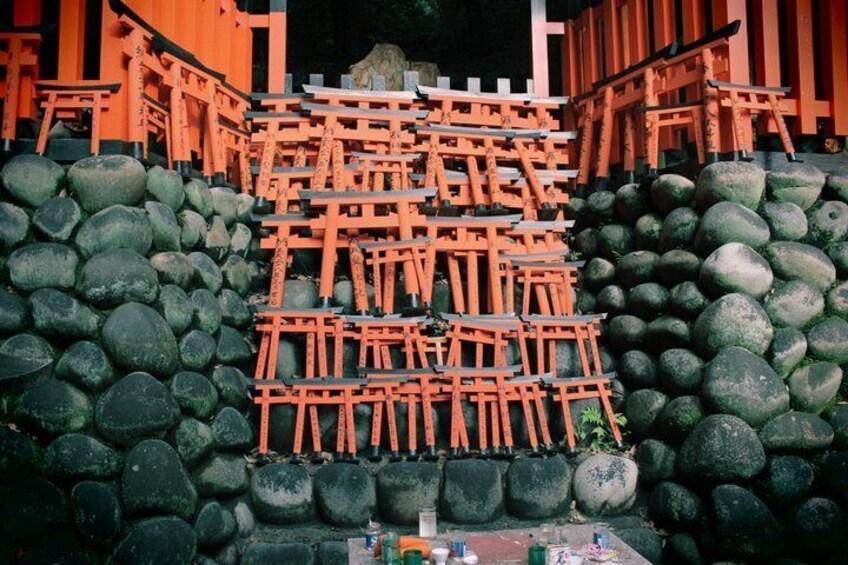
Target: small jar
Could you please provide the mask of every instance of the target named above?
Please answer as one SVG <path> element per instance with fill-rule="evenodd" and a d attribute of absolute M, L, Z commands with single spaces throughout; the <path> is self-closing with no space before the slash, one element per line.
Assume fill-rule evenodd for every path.
<path fill-rule="evenodd" d="M 419 508 L 419 537 L 427 539 L 431 539 L 437 537 L 437 516 L 435 507 L 431 506 Z"/>
<path fill-rule="evenodd" d="M 400 539 L 398 534 L 392 530 L 384 534 L 382 540 L 382 565 L 400 565 Z"/>
<path fill-rule="evenodd" d="M 375 547 L 382 533 L 382 527 L 379 523 L 375 522 L 369 520 L 365 535 L 365 548 L 368 550 L 374 550 Z"/>

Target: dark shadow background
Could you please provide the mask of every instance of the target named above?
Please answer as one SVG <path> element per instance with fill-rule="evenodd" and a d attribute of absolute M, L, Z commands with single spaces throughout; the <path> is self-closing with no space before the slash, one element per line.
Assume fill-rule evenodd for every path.
<path fill-rule="evenodd" d="M 376 43 L 393 43 L 401 47 L 409 60 L 436 62 L 442 75 L 451 77 L 453 88 L 464 88 L 468 77 L 481 77 L 483 91 L 495 91 L 497 78 L 511 78 L 513 91 L 524 91 L 526 79 L 530 77 L 530 0 L 288 0 L 288 71 L 294 75 L 294 85 L 306 82 L 310 73 L 323 73 L 328 86 L 338 85 L 339 77 L 352 64 L 362 59 Z M 267 0 L 249 2 L 252 13 L 267 13 Z M 258 37 L 253 47 L 257 50 L 267 51 L 267 39 Z M 255 90 L 261 89 L 265 74 L 261 69 L 256 69 L 258 83 L 254 84 Z M 558 59 L 559 49 L 552 49 L 551 57 Z M 557 73 L 553 73 L 554 91 L 558 85 Z M 558 68 L 559 60 L 551 60 L 553 68 Z"/>

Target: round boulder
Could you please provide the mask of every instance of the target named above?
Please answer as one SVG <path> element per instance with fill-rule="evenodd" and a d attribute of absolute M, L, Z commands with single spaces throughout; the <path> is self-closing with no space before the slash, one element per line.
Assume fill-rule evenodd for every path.
<path fill-rule="evenodd" d="M 676 471 L 677 453 L 674 448 L 667 444 L 655 439 L 646 439 L 638 444 L 634 457 L 639 470 L 639 479 L 642 481 L 652 482 L 667 479 L 674 477 Z"/>
<path fill-rule="evenodd" d="M 837 201 L 827 201 L 811 208 L 807 212 L 809 224 L 809 232 L 807 236 L 807 241 L 812 244 L 823 248 L 843 240 L 848 232 L 848 204 Z"/>
<path fill-rule="evenodd" d="M 189 371 L 183 371 L 176 374 L 170 382 L 170 392 L 179 405 L 183 413 L 201 419 L 206 419 L 212 414 L 218 402 L 218 395 L 217 390 L 211 382 L 202 374 Z"/>
<path fill-rule="evenodd" d="M 627 396 L 624 413 L 628 421 L 628 429 L 637 437 L 644 437 L 648 435 L 655 420 L 660 411 L 668 401 L 668 397 L 661 392 L 651 389 L 642 389 L 634 392 Z"/>
<path fill-rule="evenodd" d="M 22 154 L 13 157 L 5 164 L 0 172 L 3 186 L 7 192 L 21 202 L 32 207 L 38 207 L 51 198 L 56 196 L 64 183 L 65 177 L 64 169 L 56 163 L 40 155 Z"/>
<path fill-rule="evenodd" d="M 638 219 L 634 226 L 634 243 L 636 248 L 647 250 L 656 250 L 658 247 L 664 223 L 661 217 L 654 214 L 645 214 Z"/>
<path fill-rule="evenodd" d="M 641 319 L 635 316 L 629 315 L 621 315 L 613 318 L 609 325 L 609 335 L 612 346 L 621 351 L 625 351 L 638 348 L 643 344 L 647 329 L 647 324 Z"/>
<path fill-rule="evenodd" d="M 41 335 L 52 336 L 60 339 L 89 338 L 95 337 L 98 332 L 99 317 L 90 308 L 79 301 L 73 296 L 54 289 L 47 288 L 34 291 L 28 299 L 34 327 Z"/>
<path fill-rule="evenodd" d="M 497 465 L 488 460 L 451 460 L 444 465 L 444 484 L 441 496 L 441 513 L 447 520 L 460 524 L 478 524 L 493 521 L 503 513 L 503 488 L 501 471 Z"/>
<path fill-rule="evenodd" d="M 764 474 L 763 484 L 771 500 L 782 506 L 787 506 L 798 502 L 804 498 L 812 487 L 815 473 L 813 467 L 804 459 L 790 455 L 784 456 L 774 456 L 770 458 Z"/>
<path fill-rule="evenodd" d="M 742 205 L 731 202 L 721 202 L 711 207 L 702 217 L 695 238 L 695 246 L 701 253 L 709 253 L 727 243 L 735 242 L 744 244 L 752 248 L 757 249 L 767 244 L 770 238 L 770 231 L 768 225 L 757 213 Z"/>
<path fill-rule="evenodd" d="M 770 452 L 775 451 L 813 451 L 825 448 L 832 443 L 834 434 L 830 425 L 816 415 L 803 412 L 788 412 L 777 417 L 765 424 L 759 434 L 763 447 Z"/>
<path fill-rule="evenodd" d="M 621 186 L 615 193 L 615 205 L 617 214 L 628 223 L 632 224 L 636 222 L 638 218 L 649 211 L 650 205 L 648 195 L 645 191 L 641 189 L 640 185 L 635 183 L 629 183 Z"/>
<path fill-rule="evenodd" d="M 343 526 L 354 527 L 366 524 L 375 511 L 377 502 L 375 484 L 374 479 L 364 467 L 351 465 L 331 465 L 322 467 L 314 477 L 314 490 L 317 509 L 323 520 L 335 526 Z"/>
<path fill-rule="evenodd" d="M 158 376 L 168 376 L 176 370 L 179 360 L 176 339 L 164 319 L 153 308 L 137 303 L 127 303 L 114 310 L 104 324 L 102 332 L 104 344 L 111 357 L 121 366 L 129 370 L 149 372 Z"/>
<path fill-rule="evenodd" d="M 636 390 L 646 388 L 654 388 L 657 384 L 657 379 L 656 362 L 651 356 L 639 350 L 626 351 L 621 357 L 617 369 L 617 373 L 618 377 L 629 390 Z"/>
<path fill-rule="evenodd" d="M 166 205 L 159 202 L 151 201 L 147 201 L 144 206 L 146 212 L 151 226 L 154 247 L 160 251 L 180 251 L 181 247 L 181 231 L 174 212 Z"/>
<path fill-rule="evenodd" d="M 45 452 L 43 466 L 45 473 L 52 477 L 71 479 L 107 479 L 115 476 L 120 472 L 123 462 L 120 454 L 93 437 L 77 433 L 69 433 L 61 436 L 51 442 Z"/>
<path fill-rule="evenodd" d="M 77 530 L 84 540 L 95 545 L 108 546 L 116 539 L 122 528 L 122 513 L 120 504 L 114 490 L 105 484 L 99 482 L 87 481 L 76 484 L 71 492 L 71 502 L 74 520 Z"/>
<path fill-rule="evenodd" d="M 848 363 L 848 322 L 838 318 L 829 318 L 818 323 L 809 330 L 807 337 L 809 355 L 814 358 L 835 363 L 841 365 Z"/>
<path fill-rule="evenodd" d="M 766 460 L 764 449 L 754 430 L 742 420 L 732 415 L 711 415 L 701 420 L 685 441 L 679 453 L 678 464 L 683 476 L 699 480 L 722 481 L 747 480 L 759 474 L 765 466 Z M 740 458 L 738 454 L 745 454 L 745 458 Z"/>
<path fill-rule="evenodd" d="M 12 204 L 5 202 L 0 202 L 0 249 L 5 250 L 11 250 L 24 240 L 27 236 L 29 232 L 29 218 L 26 212 L 22 209 Z"/>
<path fill-rule="evenodd" d="M 33 225 L 51 241 L 63 242 L 68 240 L 81 219 L 81 214 L 79 206 L 73 199 L 65 197 L 55 197 L 48 200 L 39 207 L 33 216 Z"/>
<path fill-rule="evenodd" d="M 804 212 L 798 205 L 791 202 L 765 202 L 759 212 L 770 229 L 772 239 L 776 241 L 799 241 L 807 235 L 808 229 L 808 220 Z"/>
<path fill-rule="evenodd" d="M 572 471 L 570 466 L 562 456 L 558 455 L 547 459 L 525 458 L 519 459 L 511 464 L 506 474 L 506 507 L 510 515 L 523 519 L 542 519 L 562 515 L 568 511 L 571 501 Z"/>
<path fill-rule="evenodd" d="M 178 212 L 185 199 L 185 194 L 181 175 L 176 171 L 164 169 L 158 165 L 151 168 L 147 171 L 146 182 L 146 191 L 159 201 L 166 205 L 174 212 Z"/>
<path fill-rule="evenodd" d="M 139 203 L 145 193 L 146 174 L 142 164 L 129 156 L 119 155 L 98 155 L 77 161 L 70 169 L 67 174 L 69 186 L 72 192 L 76 193 L 84 209 L 90 213 L 95 213 L 114 205 L 134 206 Z"/>
<path fill-rule="evenodd" d="M 206 549 L 219 547 L 227 542 L 236 531 L 236 522 L 232 513 L 224 508 L 216 501 L 210 501 L 201 507 L 195 519 L 194 526 L 198 547 Z"/>
<path fill-rule="evenodd" d="M 91 391 L 97 391 L 112 383 L 116 377 L 115 371 L 105 352 L 95 343 L 88 341 L 81 341 L 75 343 L 65 351 L 55 367 L 56 377 Z"/>
<path fill-rule="evenodd" d="M 726 201 L 735 202 L 753 210 L 757 209 L 764 193 L 766 184 L 766 173 L 762 168 L 754 164 L 739 161 L 713 163 L 703 168 L 697 179 L 696 184 L 695 200 L 699 208 L 704 210 L 719 202 Z"/>
<path fill-rule="evenodd" d="M 697 280 L 701 265 L 701 260 L 698 256 L 691 252 L 679 249 L 675 249 L 667 252 L 661 256 L 656 269 L 659 280 L 664 284 L 671 287 L 683 282 Z"/>
<path fill-rule="evenodd" d="M 187 468 L 193 468 L 208 455 L 214 446 L 214 437 L 209 426 L 192 418 L 183 418 L 180 422 L 168 435 L 168 439 L 175 449 Z"/>
<path fill-rule="evenodd" d="M 583 278 L 589 288 L 595 289 L 599 289 L 614 282 L 616 274 L 616 268 L 614 264 L 608 260 L 600 257 L 595 257 L 587 263 L 583 272 Z M 623 258 L 619 263 L 625 259 Z"/>
<path fill-rule="evenodd" d="M 79 259 L 76 253 L 69 247 L 56 243 L 33 243 L 17 249 L 9 255 L 6 264 L 11 282 L 16 289 L 26 292 L 30 292 L 43 288 L 56 288 L 62 290 L 69 290 L 73 289 L 76 277 Z"/>
<path fill-rule="evenodd" d="M 203 462 L 194 472 L 193 481 L 200 495 L 204 497 L 229 498 L 245 492 L 249 487 L 246 461 L 243 455 L 217 454 Z"/>
<path fill-rule="evenodd" d="M 658 484 L 651 493 L 649 508 L 651 518 L 661 525 L 667 525 L 675 528 L 679 528 L 696 524 L 701 516 L 701 502 L 699 497 L 689 489 L 682 485 L 669 481 L 663 481 Z"/>
<path fill-rule="evenodd" d="M 92 406 L 88 396 L 69 384 L 55 379 L 48 379 L 32 388 L 27 389 L 20 398 L 17 404 L 15 412 L 15 420 L 26 428 L 45 435 L 56 435 L 84 430 L 91 424 L 93 415 Z"/>
<path fill-rule="evenodd" d="M 824 310 L 824 298 L 816 287 L 805 281 L 793 280 L 779 287 L 765 299 L 765 308 L 767 313 L 775 326 L 782 327 L 801 328 L 805 326 L 814 318 L 818 317 Z"/>
<path fill-rule="evenodd" d="M 681 207 L 670 212 L 664 221 L 659 241 L 659 249 L 662 251 L 668 251 L 676 248 L 689 247 L 692 243 L 696 236 L 700 219 L 696 211 L 691 208 L 685 207 Z"/>
<path fill-rule="evenodd" d="M 782 380 L 762 358 L 741 347 L 728 347 L 720 352 L 706 367 L 703 388 L 703 397 L 710 406 L 716 412 L 737 416 L 752 426 L 757 427 L 769 420 L 788 411 L 790 397 L 786 387 Z"/>
<path fill-rule="evenodd" d="M 215 355 L 217 345 L 213 337 L 207 333 L 201 330 L 192 330 L 182 337 L 179 342 L 179 352 L 180 358 L 183 368 L 190 370 L 198 371 L 204 369 L 211 362 Z"/>
<path fill-rule="evenodd" d="M 836 269 L 829 257 L 821 250 L 810 245 L 793 242 L 773 242 L 766 247 L 763 253 L 764 257 L 769 261 L 776 276 L 784 280 L 803 280 L 815 286 L 819 291 L 824 292 L 836 281 Z"/>
<path fill-rule="evenodd" d="M 685 320 L 693 320 L 698 317 L 709 304 L 709 299 L 704 295 L 695 282 L 687 281 L 674 286 L 669 293 L 669 306 L 671 313 Z"/>
<path fill-rule="evenodd" d="M 794 518 L 794 529 L 803 549 L 813 555 L 832 556 L 844 550 L 844 542 L 848 533 L 848 515 L 845 510 L 832 500 L 824 498 L 810 498 L 797 511 Z"/>
<path fill-rule="evenodd" d="M 584 513 L 595 516 L 606 516 L 620 514 L 630 509 L 635 501 L 638 470 L 634 461 L 621 457 L 604 454 L 597 454 L 589 457 L 579 464 L 574 474 L 573 489 L 578 508 Z"/>
<path fill-rule="evenodd" d="M 129 302 L 137 302 L 149 304 L 156 300 L 159 290 L 157 274 L 151 264 L 135 251 L 128 249 L 110 249 L 97 254 L 88 261 L 83 268 L 77 284 L 77 292 L 87 300 L 100 308 L 110 308 Z"/>
<path fill-rule="evenodd" d="M 807 342 L 803 333 L 793 327 L 776 330 L 774 338 L 768 353 L 768 359 L 772 367 L 781 378 L 786 378 L 805 357 L 807 349 Z"/>
<path fill-rule="evenodd" d="M 750 491 L 736 485 L 726 484 L 717 487 L 711 492 L 713 522 L 716 529 L 718 549 L 731 556 L 747 557 L 758 559 L 780 553 L 784 545 L 784 535 L 774 517 L 765 504 Z"/>
<path fill-rule="evenodd" d="M 194 312 L 193 305 L 185 291 L 174 285 L 163 285 L 160 290 L 159 296 L 155 304 L 155 308 L 163 317 L 175 335 L 180 335 L 186 331 L 190 326 L 194 316 Z"/>
<path fill-rule="evenodd" d="M 99 434 L 110 442 L 122 446 L 132 446 L 142 438 L 154 435 L 162 435 L 179 421 L 179 407 L 164 385 L 146 373 L 136 372 L 126 376 L 113 385 L 98 400 L 95 412 L 95 422 Z"/>
<path fill-rule="evenodd" d="M 793 406 L 798 410 L 814 414 L 818 414 L 834 400 L 842 383 L 843 371 L 837 364 L 826 362 L 817 362 L 801 367 L 794 371 L 788 381 L 789 391 Z"/>
<path fill-rule="evenodd" d="M 770 198 L 776 202 L 792 202 L 799 206 L 802 210 L 807 211 L 818 199 L 826 182 L 826 175 L 816 167 L 808 164 L 790 163 L 771 170 L 767 173 L 766 181 Z"/>
<path fill-rule="evenodd" d="M 695 394 L 700 390 L 703 377 L 704 362 L 691 350 L 682 348 L 673 348 L 665 351 L 659 356 L 657 369 L 660 381 L 665 389 L 675 395 Z"/>
<path fill-rule="evenodd" d="M 830 424 L 834 431 L 834 436 L 833 447 L 836 449 L 844 449 L 848 448 L 848 403 L 839 403 L 830 410 L 828 419 Z"/>
<path fill-rule="evenodd" d="M 657 254 L 651 251 L 636 251 L 626 255 L 619 260 L 616 265 L 609 264 L 609 276 L 598 287 L 613 283 L 617 273 L 619 280 L 624 287 L 631 288 L 644 283 L 652 282 L 654 279 L 656 268 L 660 258 Z M 601 259 L 595 259 L 594 261 L 608 261 Z M 588 266 L 586 275 L 588 275 Z"/>
<path fill-rule="evenodd" d="M 766 313 L 758 303 L 750 297 L 739 293 L 725 295 L 708 306 L 698 317 L 694 326 L 694 342 L 704 355 L 712 357 L 725 347 L 734 346 L 743 347 L 760 356 L 765 353 L 772 339 L 774 330 Z"/>
<path fill-rule="evenodd" d="M 194 267 L 184 254 L 177 252 L 163 252 L 157 254 L 150 258 L 150 265 L 155 269 L 162 284 L 174 284 L 184 289 L 188 289 L 194 281 L 196 273 Z"/>
<path fill-rule="evenodd" d="M 163 514 L 176 515 L 184 519 L 191 519 L 194 515 L 197 502 L 197 492 L 175 451 L 164 441 L 152 439 L 139 442 L 127 455 L 121 480 L 121 494 L 125 509 L 130 514 Z"/>
<path fill-rule="evenodd" d="M 654 206 L 660 213 L 667 214 L 677 208 L 690 205 L 695 195 L 695 184 L 687 178 L 676 174 L 665 174 L 660 176 L 651 184 L 650 193 L 652 202 Z"/>
<path fill-rule="evenodd" d="M 278 463 L 259 468 L 253 474 L 250 486 L 250 491 L 254 510 L 258 518 L 265 522 L 275 524 L 288 524 L 304 522 L 312 519 L 314 515 L 313 490 L 312 480 L 306 470 L 300 467 L 282 463 Z"/>
<path fill-rule="evenodd" d="M 401 525 L 413 525 L 418 524 L 418 513 L 420 507 L 436 507 L 438 503 L 441 481 L 441 473 L 437 466 L 428 463 L 410 462 L 398 462 L 389 464 L 381 468 L 377 475 L 377 490 L 380 514 L 389 523 Z"/>
<path fill-rule="evenodd" d="M 701 267 L 699 281 L 702 288 L 713 295 L 719 295 L 731 293 L 743 293 L 758 299 L 762 298 L 769 290 L 773 282 L 773 274 L 768 262 L 749 246 L 742 243 L 726 243 L 711 253 L 704 261 Z"/>
<path fill-rule="evenodd" d="M 707 415 L 700 398 L 696 396 L 680 396 L 669 401 L 661 410 L 654 423 L 655 435 L 665 441 L 673 445 L 681 445 L 698 423 Z"/>
<path fill-rule="evenodd" d="M 134 523 L 129 527 L 126 535 L 118 544 L 114 552 L 115 562 L 130 565 L 166 564 L 171 565 L 177 565 L 188 564 L 192 562 L 195 554 L 196 540 L 194 532 L 190 525 L 181 519 L 173 517 L 156 517 Z"/>
<path fill-rule="evenodd" d="M 108 249 L 126 248 L 135 251 L 141 255 L 145 255 L 151 247 L 153 236 L 151 226 L 144 212 L 136 208 L 117 205 L 112 206 L 93 215 L 84 222 L 78 231 L 75 238 L 76 244 L 83 257 L 88 258 Z"/>
<path fill-rule="evenodd" d="M 253 436 L 253 432 L 247 419 L 235 409 L 228 405 L 220 410 L 213 420 L 212 429 L 217 449 L 221 451 L 228 451 L 243 452 L 248 451 L 254 445 Z"/>
<path fill-rule="evenodd" d="M 628 226 L 621 224 L 609 224 L 602 227 L 598 233 L 598 243 L 600 255 L 609 259 L 614 260 L 629 253 L 633 250 L 633 230 Z"/>

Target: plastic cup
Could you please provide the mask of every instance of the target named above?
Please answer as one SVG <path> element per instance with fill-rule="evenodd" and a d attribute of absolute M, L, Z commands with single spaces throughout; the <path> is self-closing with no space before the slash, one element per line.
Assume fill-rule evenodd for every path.
<path fill-rule="evenodd" d="M 423 554 L 421 550 L 413 549 L 409 549 L 404 552 L 403 563 L 405 565 L 423 565 Z"/>

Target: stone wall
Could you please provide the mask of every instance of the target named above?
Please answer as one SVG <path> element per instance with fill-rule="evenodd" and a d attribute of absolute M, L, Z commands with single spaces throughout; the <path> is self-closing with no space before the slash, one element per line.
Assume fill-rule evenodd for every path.
<path fill-rule="evenodd" d="M 754 560 L 788 556 L 808 562 L 842 562 L 836 552 L 848 533 L 848 403 L 848 381 L 843 376 L 848 360 L 848 171 L 826 175 L 812 166 L 797 164 L 766 172 L 751 163 L 729 162 L 706 166 L 694 183 L 677 175 L 664 175 L 654 182 L 595 193 L 570 205 L 579 222 L 573 246 L 588 261 L 578 302 L 582 311 L 610 312 L 605 335 L 614 353 L 618 375 L 627 392 L 624 410 L 636 448 L 635 459 L 653 523 L 671 533 L 662 551 L 647 555 L 653 562 L 698 563 L 721 559 Z"/>
<path fill-rule="evenodd" d="M 190 563 L 196 554 L 198 562 L 236 563 L 238 559 L 237 540 L 255 529 L 248 493 L 248 452 L 254 447 L 250 401 L 244 375 L 252 360 L 250 293 L 260 274 L 258 243 L 247 226 L 253 198 L 225 188 L 213 188 L 157 167 L 146 171 L 139 162 L 120 156 L 92 157 L 67 169 L 38 156 L 18 156 L 7 162 L 0 172 L 4 189 L 0 190 L 0 355 L 54 362 L 48 371 L 25 381 L 0 381 L 0 562 L 50 563 L 93 563 L 111 555 L 121 563 Z"/>

